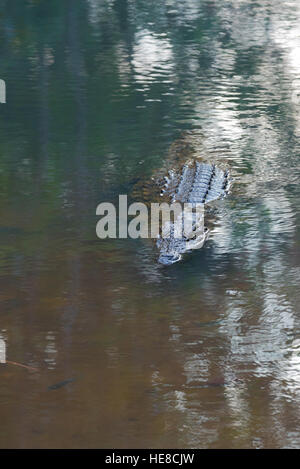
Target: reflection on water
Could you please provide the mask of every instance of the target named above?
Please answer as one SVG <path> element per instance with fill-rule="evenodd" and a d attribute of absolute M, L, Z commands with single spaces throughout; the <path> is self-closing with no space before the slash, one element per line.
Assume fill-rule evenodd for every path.
<path fill-rule="evenodd" d="M 0 108 L 1 297 L 0 336 L 7 344 L 7 359 L 40 369 L 36 373 L 14 365 L 0 365 L 1 447 L 235 447 L 300 447 L 299 218 L 299 182 L 300 41 L 299 37 L 300 5 L 296 0 L 165 1 L 101 0 L 42 2 L 2 3 L 1 36 L 2 77 L 7 83 L 7 103 Z M 216 205 L 210 238 L 205 247 L 171 268 L 159 267 L 153 246 L 141 240 L 96 240 L 95 208 L 102 201 L 116 201 L 119 193 L 127 193 L 137 179 L 146 179 L 161 165 L 169 146 L 183 130 L 192 130 L 190 137 L 197 152 L 228 163 L 235 182 L 231 196 Z"/>

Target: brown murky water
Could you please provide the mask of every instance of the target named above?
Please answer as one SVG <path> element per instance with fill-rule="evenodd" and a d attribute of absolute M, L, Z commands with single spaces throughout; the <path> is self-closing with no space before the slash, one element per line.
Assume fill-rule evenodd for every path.
<path fill-rule="evenodd" d="M 1 75 L 8 88 L 7 103 L 0 108 L 1 131 L 0 148 L 1 267 L 0 338 L 6 342 L 6 359 L 38 369 L 32 370 L 9 363 L 0 365 L 0 448 L 300 448 L 300 314 L 299 211 L 300 11 L 298 1 L 171 1 L 166 2 L 78 0 L 17 3 L 1 1 Z M 172 141 L 185 129 L 197 129 L 201 124 L 207 152 L 228 161 L 236 182 L 231 196 L 219 203 L 211 237 L 204 247 L 170 268 L 159 266 L 154 245 L 140 240 L 97 240 L 95 233 L 97 203 L 116 200 L 119 194 L 129 193 L 134 180 L 147 177 L 160 165 Z"/>

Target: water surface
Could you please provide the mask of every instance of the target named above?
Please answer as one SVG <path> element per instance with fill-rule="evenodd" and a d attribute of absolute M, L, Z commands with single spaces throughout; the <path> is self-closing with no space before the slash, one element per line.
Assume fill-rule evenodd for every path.
<path fill-rule="evenodd" d="M 0 366 L 0 448 L 26 448 L 115 448 L 270 448 L 300 448 L 300 264 L 299 252 L 300 22 L 300 3 L 296 0 L 184 0 L 98 0 L 0 1 L 0 31 L 1 77 L 7 84 L 7 103 L 0 106 L 0 242 L 1 282 L 0 337 L 6 341 L 8 360 L 34 367 L 38 372 L 10 364 Z M 101 201 L 116 201 L 119 194 L 129 193 L 134 181 L 147 178 L 163 163 L 171 143 L 186 129 L 199 134 L 199 151 L 227 162 L 236 181 L 231 196 L 220 202 L 210 238 L 204 247 L 170 268 L 159 267 L 153 244 L 138 240 L 96 240 L 96 207 Z M 206 138 L 203 151 L 199 128 Z"/>

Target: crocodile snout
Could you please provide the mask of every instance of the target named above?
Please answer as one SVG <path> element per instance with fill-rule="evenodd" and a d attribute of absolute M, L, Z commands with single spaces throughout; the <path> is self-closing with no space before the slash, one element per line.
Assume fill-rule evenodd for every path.
<path fill-rule="evenodd" d="M 160 254 L 158 261 L 160 264 L 167 265 L 171 265 L 175 263 L 180 261 L 182 257 L 180 254 Z"/>

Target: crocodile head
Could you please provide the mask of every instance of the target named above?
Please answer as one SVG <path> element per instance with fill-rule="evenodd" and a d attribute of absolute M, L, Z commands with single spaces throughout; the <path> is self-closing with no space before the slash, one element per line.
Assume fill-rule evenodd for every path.
<path fill-rule="evenodd" d="M 178 231 L 177 223 L 179 223 L 179 217 L 173 222 L 165 224 L 162 228 L 161 236 L 157 239 L 157 246 L 159 250 L 159 254 L 158 263 L 165 265 L 171 265 L 181 260 L 184 254 L 193 250 L 194 249 L 198 249 L 202 247 L 207 237 L 208 231 L 204 225 L 204 211 L 203 210 L 196 212 L 186 212 L 181 231 L 181 238 L 175 235 Z M 188 222 L 188 226 L 184 224 Z"/>
<path fill-rule="evenodd" d="M 185 239 L 174 239 L 172 234 L 167 238 L 159 238 L 157 242 L 157 246 L 159 250 L 159 254 L 158 261 L 160 264 L 167 265 L 171 265 L 178 262 L 182 259 L 182 255 L 185 251 Z"/>
<path fill-rule="evenodd" d="M 160 264 L 167 265 L 171 265 L 175 263 L 180 261 L 182 259 L 182 255 L 178 253 L 169 253 L 161 252 L 159 256 L 158 261 Z"/>

